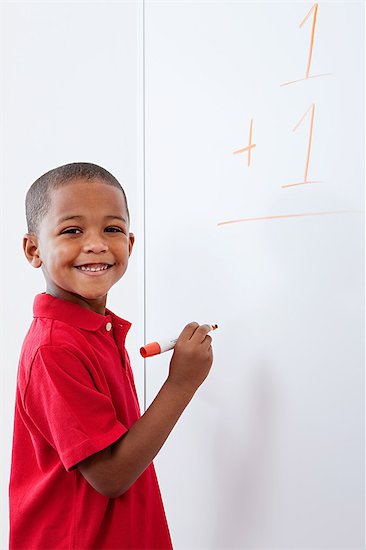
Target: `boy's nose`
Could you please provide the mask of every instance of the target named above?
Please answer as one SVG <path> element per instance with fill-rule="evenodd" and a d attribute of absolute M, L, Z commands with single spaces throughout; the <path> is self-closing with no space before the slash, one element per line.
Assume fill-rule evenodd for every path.
<path fill-rule="evenodd" d="M 94 238 L 96 239 L 91 239 L 86 242 L 83 246 L 83 248 L 84 252 L 88 252 L 91 251 L 97 253 L 97 254 L 104 251 L 108 250 L 108 246 L 106 242 L 99 238 Z"/>

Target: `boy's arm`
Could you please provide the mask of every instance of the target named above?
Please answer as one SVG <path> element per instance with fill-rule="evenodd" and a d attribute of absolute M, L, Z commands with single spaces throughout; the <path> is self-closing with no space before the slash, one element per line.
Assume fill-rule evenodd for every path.
<path fill-rule="evenodd" d="M 208 375 L 213 359 L 211 344 L 212 338 L 207 334 L 212 328 L 208 325 L 198 325 L 198 323 L 190 323 L 183 330 L 177 341 L 170 364 L 169 375 L 153 402 L 142 416 L 133 425 L 126 434 L 111 446 L 91 456 L 78 464 L 78 468 L 87 481 L 100 493 L 111 498 L 117 497 L 124 493 L 136 480 L 153 460 L 196 391 Z"/>

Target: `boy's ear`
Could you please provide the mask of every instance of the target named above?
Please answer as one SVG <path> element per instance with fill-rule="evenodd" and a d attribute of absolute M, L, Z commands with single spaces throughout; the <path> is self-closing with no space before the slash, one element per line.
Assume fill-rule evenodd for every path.
<path fill-rule="evenodd" d="M 25 234 L 23 238 L 23 249 L 26 257 L 29 262 L 33 267 L 38 268 L 42 265 L 42 261 L 39 255 L 38 243 L 38 239 L 36 235 L 30 234 Z"/>
<path fill-rule="evenodd" d="M 131 254 L 135 239 L 135 237 L 133 233 L 129 233 L 129 257 Z"/>

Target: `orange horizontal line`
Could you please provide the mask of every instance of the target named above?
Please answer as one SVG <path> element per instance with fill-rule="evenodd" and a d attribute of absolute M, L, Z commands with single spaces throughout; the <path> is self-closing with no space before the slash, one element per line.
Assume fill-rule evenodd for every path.
<path fill-rule="evenodd" d="M 284 188 L 286 188 L 294 186 L 310 184 L 317 183 L 323 183 L 320 181 L 306 181 L 302 182 L 291 184 L 282 185 L 281 187 Z"/>
<path fill-rule="evenodd" d="M 257 147 L 256 146 L 256 144 L 252 144 L 252 145 L 246 147 L 242 149 L 240 149 L 236 151 L 235 150 L 233 154 L 235 154 L 243 152 L 250 149 L 251 148 Z"/>
<path fill-rule="evenodd" d="M 340 211 L 333 211 L 319 212 L 307 213 L 293 214 L 270 216 L 251 218 L 245 218 L 234 220 L 230 220 L 217 223 L 218 226 L 236 223 L 242 222 L 255 221 L 277 219 L 282 219 L 300 217 L 313 216 L 330 215 L 334 214 L 359 213 L 364 213 L 360 210 L 344 210 Z"/>
<path fill-rule="evenodd" d="M 281 84 L 280 87 L 288 85 L 294 83 L 299 82 L 313 78 L 316 78 L 326 76 L 330 76 L 334 74 L 332 73 L 325 73 L 323 74 L 315 75 L 292 81 Z"/>

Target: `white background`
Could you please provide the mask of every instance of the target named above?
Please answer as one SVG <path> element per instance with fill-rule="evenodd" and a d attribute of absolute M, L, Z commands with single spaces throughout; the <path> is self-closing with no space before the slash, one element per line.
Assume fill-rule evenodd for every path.
<path fill-rule="evenodd" d="M 2 45 L 3 51 L 2 74 L 2 153 L 3 229 L 2 266 L 10 266 L 3 274 L 1 317 L 3 321 L 1 371 L 2 380 L 1 419 L 2 463 L 0 548 L 7 549 L 8 517 L 7 487 L 9 473 L 17 365 L 21 344 L 31 321 L 34 295 L 45 290 L 43 275 L 28 264 L 22 249 L 22 236 L 27 231 L 24 205 L 26 192 L 35 179 L 50 169 L 70 162 L 83 161 L 101 165 L 112 173 L 120 182 L 127 194 L 131 218 L 130 230 L 135 233 L 136 241 L 126 276 L 109 293 L 107 307 L 134 323 L 127 338 L 127 346 L 134 368 L 136 382 L 141 396 L 143 389 L 143 361 L 138 351 L 143 341 L 143 294 L 137 290 L 143 288 L 142 178 L 143 172 L 142 149 L 143 144 L 142 121 L 142 2 L 10 2 L 2 4 Z"/>
<path fill-rule="evenodd" d="M 10 460 L 16 369 L 20 347 L 31 318 L 33 295 L 44 290 L 42 276 L 27 264 L 20 245 L 25 232 L 24 197 L 31 183 L 45 171 L 67 162 L 88 161 L 103 165 L 122 182 L 128 197 L 136 243 L 127 275 L 111 292 L 107 306 L 134 323 L 127 341 L 142 405 L 144 364 L 137 351 L 142 341 L 176 336 L 189 320 L 220 324 L 214 336 L 214 367 L 157 458 L 156 464 L 175 547 L 179 549 L 360 549 L 364 547 L 364 231 L 363 219 L 364 143 L 364 3 L 320 2 L 315 33 L 311 74 L 332 74 L 281 87 L 284 82 L 304 78 L 308 60 L 312 15 L 300 30 L 298 26 L 313 4 L 305 2 L 177 2 L 145 2 L 145 34 L 142 2 L 2 2 L 2 113 L 3 263 L 3 276 L 2 415 L 3 466 L 2 473 L 1 546 L 7 548 L 7 488 Z M 167 374 L 171 352 L 146 361 L 147 403 L 151 401 Z M 281 185 L 303 180 L 310 128 L 309 113 L 295 133 L 294 127 L 313 102 L 315 111 L 308 179 L 322 182 L 283 189 Z M 348 213 L 254 221 L 218 226 L 225 220 L 336 211 Z M 247 167 L 247 155 L 232 152 L 248 145 L 249 120 L 253 119 L 252 165 Z"/>
<path fill-rule="evenodd" d="M 358 3 L 321 3 L 318 11 L 311 74 L 332 73 L 281 88 L 281 83 L 305 77 L 312 17 L 300 31 L 299 25 L 312 6 L 306 3 L 153 2 L 146 9 L 146 208 L 147 340 L 178 332 L 189 319 L 220 324 L 214 338 L 215 364 L 211 374 L 157 460 L 161 483 L 179 548 L 307 548 L 311 549 L 364 548 L 364 479 L 363 216 L 356 212 L 363 209 L 364 90 L 363 79 L 363 6 Z M 308 179 L 322 182 L 283 189 L 282 184 L 303 181 L 310 126 L 309 114 L 295 133 L 292 129 L 312 103 L 316 103 Z M 151 400 L 165 376 L 166 358 L 149 359 L 147 392 Z M 218 226 L 221 220 L 338 211 L 351 213 L 256 221 Z M 249 125 L 253 118 L 252 166 L 247 166 L 247 157 L 232 154 L 248 144 Z"/>

